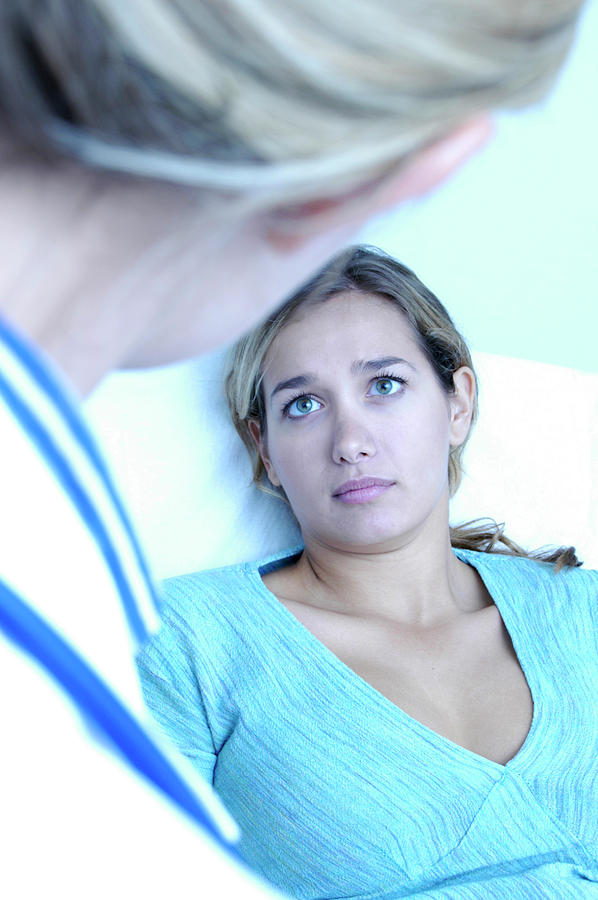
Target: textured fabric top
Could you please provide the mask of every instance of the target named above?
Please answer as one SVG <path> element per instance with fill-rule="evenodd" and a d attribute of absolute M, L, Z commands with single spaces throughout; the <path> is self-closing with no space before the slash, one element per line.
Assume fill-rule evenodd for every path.
<path fill-rule="evenodd" d="M 299 898 L 387 898 L 412 896 L 442 898 L 528 898 L 598 896 L 598 572 L 572 568 L 555 575 L 551 564 L 457 549 L 455 555 L 478 570 L 503 619 L 532 694 L 534 708 L 531 729 L 519 752 L 504 766 L 464 748 L 416 721 L 355 673 L 310 632 L 265 586 L 260 576 L 298 557 L 300 546 L 259 561 L 181 576 L 163 582 L 162 628 L 137 657 L 145 699 L 162 727 L 217 791 L 241 828 L 240 850 L 251 865 L 277 888 Z"/>

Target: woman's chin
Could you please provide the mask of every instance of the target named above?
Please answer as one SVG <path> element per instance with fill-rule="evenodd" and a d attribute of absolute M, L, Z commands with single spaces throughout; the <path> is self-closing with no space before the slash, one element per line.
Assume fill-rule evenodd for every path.
<path fill-rule="evenodd" d="M 368 553 L 386 552 L 397 549 L 410 540 L 413 530 L 407 527 L 400 528 L 378 525 L 364 528 L 345 529 L 341 532 L 333 531 L 326 534 L 314 535 L 318 543 L 346 552 L 357 553 L 363 552 Z"/>

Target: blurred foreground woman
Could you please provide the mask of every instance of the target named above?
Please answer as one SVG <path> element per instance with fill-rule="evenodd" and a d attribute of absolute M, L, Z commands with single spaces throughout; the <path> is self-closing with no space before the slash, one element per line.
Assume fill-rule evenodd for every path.
<path fill-rule="evenodd" d="M 159 626 L 155 586 L 124 508 L 77 403 L 113 368 L 153 365 L 193 356 L 243 334 L 348 240 L 370 215 L 431 188 L 487 139 L 492 108 L 529 103 L 546 93 L 570 45 L 579 9 L 578 2 L 438 2 L 424 5 L 409 2 L 337 3 L 162 2 L 158 0 L 3 0 L 0 6 L 0 224 L 3 255 L 0 277 L 0 438 L 2 453 L 0 536 L 0 672 L 5 690 L 2 803 L 4 894 L 17 898 L 59 892 L 62 897 L 193 892 L 260 896 L 268 891 L 234 863 L 239 830 L 212 790 L 147 723 L 131 656 Z"/>

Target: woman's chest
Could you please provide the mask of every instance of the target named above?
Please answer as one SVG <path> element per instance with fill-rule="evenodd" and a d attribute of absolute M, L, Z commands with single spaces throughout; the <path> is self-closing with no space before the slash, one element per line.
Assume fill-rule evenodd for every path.
<path fill-rule="evenodd" d="M 333 627 L 331 622 L 311 615 L 303 615 L 305 626 L 364 682 L 408 715 L 436 733 L 481 756 L 503 765 L 515 756 L 523 744 L 530 729 L 533 715 L 533 699 L 509 636 L 497 608 L 492 606 L 469 618 L 461 627 L 423 639 L 405 635 L 376 623 L 353 622 L 345 617 L 341 627 Z M 293 606 L 292 613 L 301 619 L 302 612 Z"/>

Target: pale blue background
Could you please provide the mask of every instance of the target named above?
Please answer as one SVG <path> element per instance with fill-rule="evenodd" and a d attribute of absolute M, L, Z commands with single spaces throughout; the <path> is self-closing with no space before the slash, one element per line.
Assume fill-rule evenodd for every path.
<path fill-rule="evenodd" d="M 497 131 L 489 145 L 440 188 L 423 200 L 376 220 L 359 237 L 378 245 L 408 265 L 440 297 L 475 350 L 552 363 L 593 372 L 598 371 L 597 337 L 598 333 L 598 1 L 592 0 L 586 9 L 570 58 L 548 100 L 531 110 L 498 114 L 496 118 Z"/>

